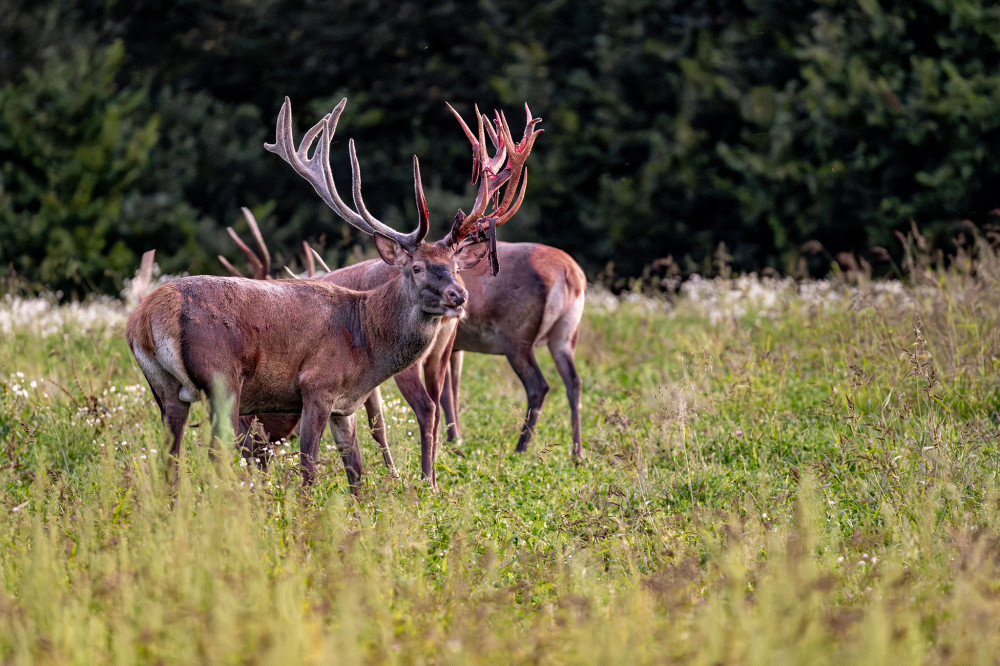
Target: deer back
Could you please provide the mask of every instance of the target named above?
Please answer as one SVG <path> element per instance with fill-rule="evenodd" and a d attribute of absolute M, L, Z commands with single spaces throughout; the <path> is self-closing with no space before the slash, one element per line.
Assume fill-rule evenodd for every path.
<path fill-rule="evenodd" d="M 141 354 L 155 359 L 189 391 L 210 391 L 220 378 L 241 381 L 241 413 L 300 411 L 302 382 L 307 379 L 337 394 L 336 409 L 356 409 L 373 388 L 413 362 L 434 339 L 440 317 L 423 312 L 423 302 L 404 292 L 403 280 L 391 280 L 375 290 L 359 292 L 320 281 L 268 281 L 200 276 L 176 280 L 156 290 L 135 309 L 127 325 L 127 337 L 138 358 Z M 366 344 L 358 345 L 359 327 Z"/>

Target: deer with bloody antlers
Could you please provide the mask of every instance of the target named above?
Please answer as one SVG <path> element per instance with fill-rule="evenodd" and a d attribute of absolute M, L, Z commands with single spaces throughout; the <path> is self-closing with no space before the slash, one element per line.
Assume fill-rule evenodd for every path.
<path fill-rule="evenodd" d="M 464 350 L 505 356 L 524 386 L 528 403 L 524 422 L 515 450 L 524 453 L 529 445 L 549 387 L 534 357 L 534 348 L 543 344 L 548 346 L 564 384 L 570 408 L 573 444 L 572 455 L 578 461 L 583 458 L 581 416 L 582 382 L 575 364 L 575 353 L 585 301 L 586 277 L 579 265 L 566 252 L 547 245 L 531 243 L 496 243 L 492 254 L 505 269 L 498 274 L 495 262 L 488 269 L 481 264 L 464 273 L 465 282 L 470 294 L 469 307 L 457 328 L 442 405 L 447 420 L 449 440 L 461 440 L 458 410 Z M 492 130 L 486 117 L 480 114 L 477 106 L 478 133 L 474 134 L 456 111 L 451 109 L 473 147 L 473 184 L 481 177 L 492 181 L 503 177 L 502 165 L 509 151 L 509 132 L 502 113 L 495 114 L 496 131 Z M 490 157 L 485 142 L 484 130 L 488 133 L 496 152 Z"/>

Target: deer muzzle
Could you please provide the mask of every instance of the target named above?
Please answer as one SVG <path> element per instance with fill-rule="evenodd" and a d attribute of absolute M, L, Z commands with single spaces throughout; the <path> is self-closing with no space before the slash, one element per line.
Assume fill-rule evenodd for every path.
<path fill-rule="evenodd" d="M 442 305 L 445 311 L 445 316 L 462 317 L 465 313 L 465 304 L 467 303 L 468 293 L 465 288 L 458 286 L 453 286 L 446 289 L 445 291 Z"/>

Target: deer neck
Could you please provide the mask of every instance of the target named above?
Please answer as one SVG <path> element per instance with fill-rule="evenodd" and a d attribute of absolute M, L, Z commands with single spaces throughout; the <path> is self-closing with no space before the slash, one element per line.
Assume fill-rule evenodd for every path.
<path fill-rule="evenodd" d="M 402 275 L 397 275 L 376 289 L 366 292 L 360 304 L 360 319 L 367 338 L 367 342 L 373 354 L 383 354 L 391 368 L 391 374 L 395 374 L 410 366 L 421 357 L 433 341 L 442 322 L 442 317 L 424 312 L 414 285 L 404 280 Z M 377 346 L 372 344 L 373 339 L 379 341 Z"/>

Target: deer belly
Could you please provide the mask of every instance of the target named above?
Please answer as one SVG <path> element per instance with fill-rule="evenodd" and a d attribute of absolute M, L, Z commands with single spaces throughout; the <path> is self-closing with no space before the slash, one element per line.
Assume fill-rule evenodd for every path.
<path fill-rule="evenodd" d="M 263 412 L 288 413 L 299 413 L 302 409 L 302 396 L 301 389 L 295 378 L 287 378 L 256 375 L 245 380 L 241 389 L 240 402 L 240 414 L 251 414 Z"/>
<path fill-rule="evenodd" d="M 467 325 L 463 322 L 459 325 L 454 344 L 453 349 L 457 351 L 468 351 L 487 354 L 500 355 L 505 354 L 502 342 L 493 327 L 488 325 L 480 326 Z"/>

